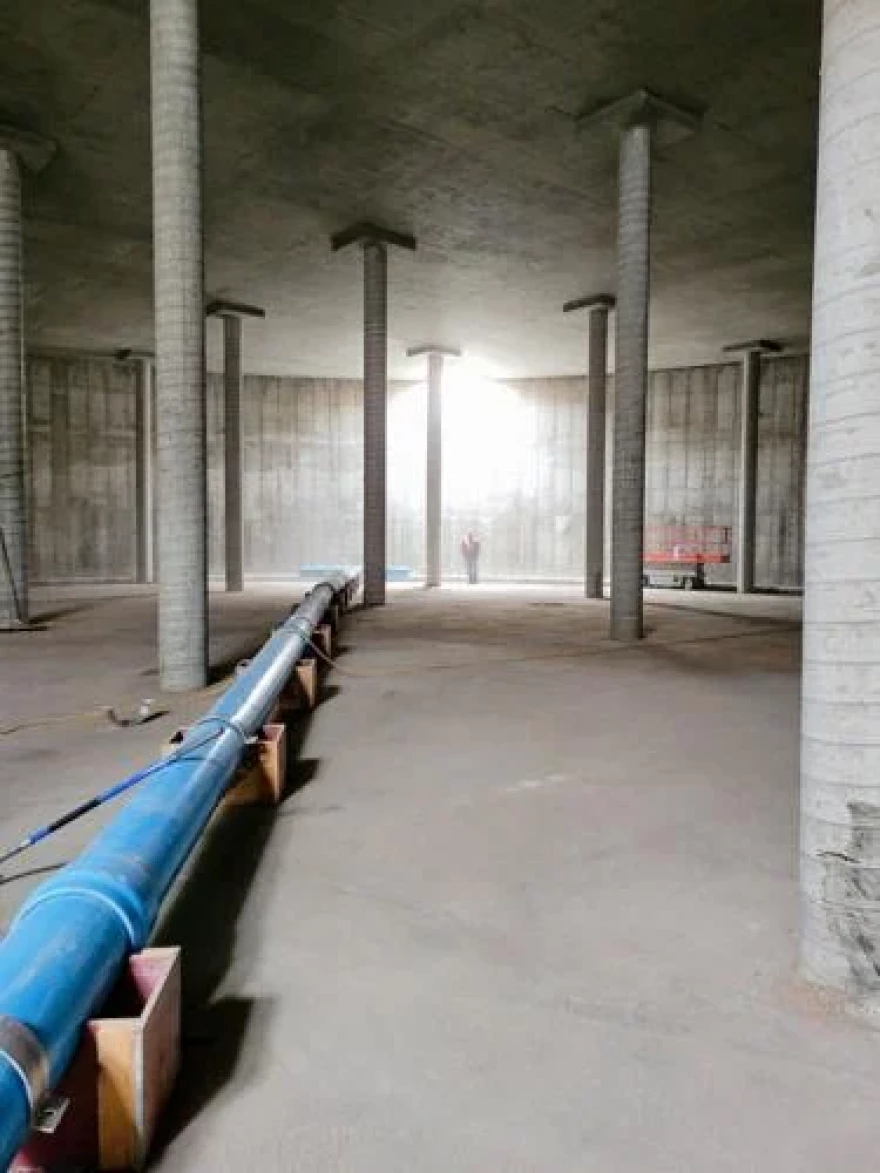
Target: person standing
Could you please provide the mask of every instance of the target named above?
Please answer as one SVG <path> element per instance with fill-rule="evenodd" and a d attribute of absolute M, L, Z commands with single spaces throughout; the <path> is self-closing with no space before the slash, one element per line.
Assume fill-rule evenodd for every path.
<path fill-rule="evenodd" d="M 468 584 L 475 585 L 478 581 L 478 567 L 480 551 L 480 542 L 472 531 L 468 531 L 461 544 L 462 554 L 466 565 Z"/>

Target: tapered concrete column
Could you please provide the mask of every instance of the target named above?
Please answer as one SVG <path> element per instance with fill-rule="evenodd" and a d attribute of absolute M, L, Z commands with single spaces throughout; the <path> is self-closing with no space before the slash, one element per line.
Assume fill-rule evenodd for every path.
<path fill-rule="evenodd" d="M 47 163 L 54 149 L 51 144 L 34 136 L 21 134 L 14 129 L 0 126 L 0 630 L 21 627 L 29 622 L 29 537 L 27 507 L 27 458 L 22 283 L 22 222 L 21 167 L 40 170 Z"/>
<path fill-rule="evenodd" d="M 756 496 L 760 395 L 761 359 L 760 351 L 748 350 L 743 357 L 739 469 L 737 591 L 748 594 L 754 590 L 755 578 Z"/>
<path fill-rule="evenodd" d="M 225 575 L 226 591 L 239 592 L 243 590 L 243 519 L 242 496 L 243 455 L 241 404 L 242 389 L 241 318 L 229 316 L 223 319 L 224 341 L 224 427 Z"/>
<path fill-rule="evenodd" d="M 386 599 L 387 483 L 387 248 L 383 242 L 371 241 L 364 244 L 364 595 L 365 606 L 383 605 Z"/>
<path fill-rule="evenodd" d="M 742 372 L 740 406 L 739 487 L 737 533 L 737 590 L 741 593 L 751 593 L 755 586 L 755 557 L 757 502 L 757 482 L 762 354 L 775 353 L 781 349 L 778 344 L 763 339 L 724 347 L 725 354 L 742 354 Z"/>
<path fill-rule="evenodd" d="M 159 576 L 159 658 L 161 687 L 170 691 L 197 689 L 206 685 L 208 661 L 205 346 L 202 219 L 202 153 L 198 0 L 150 0 L 155 315 L 159 505 L 158 544 Z"/>
<path fill-rule="evenodd" d="M 227 592 L 241 592 L 244 586 L 243 448 L 242 410 L 241 403 L 243 391 L 242 334 L 242 317 L 265 318 L 265 310 L 255 306 L 223 300 L 214 300 L 207 305 L 206 315 L 220 317 L 223 322 L 224 368 L 224 487 L 225 583 Z"/>
<path fill-rule="evenodd" d="M 354 242 L 362 243 L 364 258 L 364 529 L 363 552 L 363 600 L 366 607 L 384 605 L 386 599 L 387 485 L 387 246 L 391 244 L 415 250 L 414 238 L 366 224 L 359 224 L 331 237 L 331 245 L 335 252 Z"/>
<path fill-rule="evenodd" d="M 154 367 L 152 359 L 142 358 L 136 360 L 136 427 L 135 472 L 136 550 L 136 582 L 141 583 L 154 582 L 153 538 L 154 534 L 154 496 L 153 492 L 154 472 L 153 461 L 154 439 L 154 420 L 153 416 L 154 400 Z"/>
<path fill-rule="evenodd" d="M 425 529 L 426 559 L 426 587 L 439 587 L 441 579 L 441 525 L 442 497 L 442 403 L 441 394 L 444 359 L 442 355 L 435 352 L 428 356 L 427 439 L 426 468 L 426 520 Z"/>
<path fill-rule="evenodd" d="M 611 638 L 628 643 L 643 638 L 643 556 L 646 406 L 648 367 L 648 320 L 650 285 L 651 175 L 651 126 L 645 123 L 628 127 L 622 132 L 620 147 L 618 241 L 618 302 L 616 318 L 616 355 L 612 522 Z"/>
<path fill-rule="evenodd" d="M 441 582 L 442 490 L 442 388 L 445 357 L 460 357 L 460 351 L 434 346 L 419 346 L 408 349 L 409 357 L 427 355 L 428 361 L 425 525 L 425 584 L 427 588 L 439 587 Z"/>
<path fill-rule="evenodd" d="M 624 642 L 636 642 L 643 636 L 643 569 L 646 401 L 648 376 L 648 337 L 652 195 L 651 171 L 653 138 L 658 131 L 673 132 L 676 138 L 692 131 L 699 121 L 698 115 L 682 110 L 642 89 L 622 100 L 583 115 L 580 124 L 588 126 L 601 122 L 614 124 L 619 132 L 619 180 L 615 393 L 612 522 L 611 638 Z"/>
<path fill-rule="evenodd" d="M 880 586 L 880 240 L 877 229 L 880 183 L 880 24 L 876 0 L 825 0 L 821 84 L 814 276 L 810 426 L 808 443 L 801 758 L 801 883 L 803 903 L 802 970 L 810 980 L 845 992 L 854 1004 L 876 1013 L 880 1006 Z"/>
<path fill-rule="evenodd" d="M 22 240 L 20 175 L 18 158 L 11 150 L 0 150 L 0 531 L 0 628 L 11 628 L 28 620 L 28 545 L 23 335 L 22 330 Z"/>
<path fill-rule="evenodd" d="M 604 547 L 607 360 L 608 315 L 616 300 L 606 295 L 570 301 L 563 306 L 563 313 L 584 309 L 589 311 L 589 337 L 586 442 L 585 562 L 585 594 L 587 598 L 602 599 L 604 583 Z"/>

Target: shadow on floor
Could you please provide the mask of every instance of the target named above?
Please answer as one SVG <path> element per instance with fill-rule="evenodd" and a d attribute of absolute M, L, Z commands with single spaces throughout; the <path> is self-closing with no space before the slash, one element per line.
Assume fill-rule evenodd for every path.
<path fill-rule="evenodd" d="M 221 812 L 210 826 L 159 926 L 154 943 L 181 947 L 183 978 L 181 1073 L 156 1139 L 155 1154 L 159 1155 L 240 1071 L 245 1039 L 250 1039 L 258 1022 L 267 1023 L 271 1015 L 260 999 L 216 995 L 234 958 L 239 922 L 279 812 L 268 807 L 235 807 Z M 310 717 L 301 713 L 288 724 L 288 748 L 284 800 L 300 792 L 317 778 L 320 762 L 300 756 L 309 729 Z M 338 692 L 321 681 L 318 704 Z"/>

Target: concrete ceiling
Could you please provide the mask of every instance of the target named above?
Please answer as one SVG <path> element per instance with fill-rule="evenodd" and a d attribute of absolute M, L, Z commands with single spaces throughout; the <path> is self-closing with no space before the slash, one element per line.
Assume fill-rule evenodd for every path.
<path fill-rule="evenodd" d="M 404 348 L 427 341 L 459 346 L 501 375 L 520 376 L 581 373 L 585 360 L 585 318 L 560 314 L 565 299 L 614 289 L 617 150 L 606 133 L 577 133 L 573 114 L 642 86 L 706 111 L 699 134 L 656 152 L 652 364 L 659 366 L 715 361 L 722 345 L 758 335 L 804 341 L 809 325 L 820 0 L 266 0 L 202 0 L 205 61 L 206 272 L 208 294 L 263 305 L 269 318 L 245 325 L 246 367 L 252 371 L 353 376 L 361 372 L 361 264 L 358 249 L 331 255 L 327 236 L 355 220 L 371 219 L 418 236 L 417 254 L 393 253 L 390 266 L 391 372 L 414 374 Z M 57 138 L 59 151 L 49 170 L 25 183 L 29 345 L 111 348 L 152 344 L 148 0 L 5 0 L 0 11 L 0 117 Z M 214 355 L 220 326 L 208 329 Z"/>

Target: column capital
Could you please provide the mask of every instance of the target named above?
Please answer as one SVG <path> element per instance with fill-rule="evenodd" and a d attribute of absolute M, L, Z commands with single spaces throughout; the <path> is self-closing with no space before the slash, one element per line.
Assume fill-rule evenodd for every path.
<path fill-rule="evenodd" d="M 114 352 L 114 357 L 118 362 L 134 361 L 155 362 L 155 351 L 147 349 L 131 347 L 133 348 L 120 348 Z"/>
<path fill-rule="evenodd" d="M 384 244 L 414 252 L 417 246 L 415 237 L 410 234 L 402 233 L 368 222 L 358 222 L 330 236 L 332 252 L 340 251 L 352 244 L 359 243 L 365 247 L 374 244 Z"/>
<path fill-rule="evenodd" d="M 46 167 L 53 157 L 57 149 L 55 141 L 30 131 L 26 131 L 7 123 L 0 123 L 0 150 L 10 151 L 15 154 L 24 167 L 32 173 L 39 173 Z"/>
<path fill-rule="evenodd" d="M 224 318 L 229 317 L 242 318 L 240 317 L 266 318 L 266 313 L 263 308 L 248 304 L 221 299 L 212 299 L 206 304 L 205 313 L 208 318 L 214 316 Z"/>
<path fill-rule="evenodd" d="M 462 350 L 440 345 L 428 344 L 423 344 L 407 348 L 407 357 L 412 358 L 423 356 L 434 355 L 451 358 L 462 358 Z"/>
<path fill-rule="evenodd" d="M 648 126 L 659 132 L 663 145 L 669 145 L 693 134 L 700 126 L 704 112 L 696 107 L 688 108 L 664 98 L 645 88 L 639 88 L 627 95 L 609 102 L 603 102 L 583 110 L 575 119 L 578 130 L 587 130 L 606 125 L 621 132 L 639 126 Z"/>
<path fill-rule="evenodd" d="M 563 313 L 570 313 L 584 309 L 591 311 L 597 310 L 610 311 L 616 306 L 616 298 L 611 295 L 601 294 L 597 295 L 582 297 L 565 302 L 563 306 Z"/>
<path fill-rule="evenodd" d="M 784 349 L 781 343 L 773 340 L 763 339 L 754 339 L 723 346 L 722 354 L 728 355 L 753 353 L 766 354 L 780 354 Z"/>

